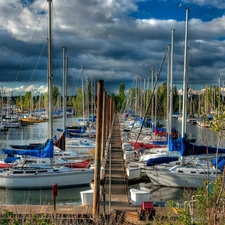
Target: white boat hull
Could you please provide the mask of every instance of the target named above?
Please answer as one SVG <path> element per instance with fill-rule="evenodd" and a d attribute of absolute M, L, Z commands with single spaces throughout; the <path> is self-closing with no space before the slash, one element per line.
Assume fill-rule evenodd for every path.
<path fill-rule="evenodd" d="M 51 189 L 53 184 L 57 184 L 59 188 L 68 187 L 81 186 L 88 185 L 94 177 L 94 171 L 90 169 L 72 169 L 66 170 L 61 172 L 54 169 L 52 172 L 43 172 L 48 169 L 40 169 L 38 173 L 34 169 L 32 174 L 30 170 L 20 172 L 19 174 L 19 170 L 5 171 L 0 174 L 0 188 L 15 189 Z"/>
<path fill-rule="evenodd" d="M 91 150 L 95 150 L 95 141 L 87 139 L 80 139 L 72 138 L 70 139 L 66 139 L 66 144 L 65 146 L 67 151 L 74 151 L 79 154 L 89 154 Z"/>
<path fill-rule="evenodd" d="M 73 151 L 79 154 L 88 154 L 92 151 L 95 150 L 95 147 L 79 147 L 71 145 L 66 145 L 66 150 L 69 151 Z"/>
<path fill-rule="evenodd" d="M 155 185 L 173 187 L 195 188 L 197 188 L 203 186 L 204 186 L 204 181 L 207 181 L 208 179 L 208 175 L 206 174 L 195 174 L 197 175 L 190 174 L 174 173 L 167 170 L 168 169 L 163 170 L 151 169 L 153 170 L 146 171 L 146 173 L 150 179 L 154 186 Z M 215 180 L 217 176 L 209 175 L 209 182 L 211 182 Z"/>

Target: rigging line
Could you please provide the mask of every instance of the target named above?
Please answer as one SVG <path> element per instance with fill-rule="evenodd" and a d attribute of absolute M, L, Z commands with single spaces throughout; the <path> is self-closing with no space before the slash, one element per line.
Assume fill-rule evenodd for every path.
<path fill-rule="evenodd" d="M 136 112 L 135 112 L 135 119 L 132 125 L 132 128 L 131 128 L 130 133 L 133 130 L 134 127 L 134 125 L 136 121 Z M 138 87 L 135 88 L 138 90 Z M 137 98 L 138 96 L 135 96 Z M 138 74 L 137 74 L 138 75 Z M 136 111 L 136 110 L 135 111 Z"/>
<path fill-rule="evenodd" d="M 133 94 L 132 90 L 134 87 L 136 78 L 135 80 L 134 78 L 132 86 L 129 88 L 128 94 L 130 94 L 130 90 L 132 95 L 134 95 Z M 130 109 L 132 112 L 133 110 L 132 111 L 133 106 L 132 102 L 133 96 L 132 96 L 130 102 L 131 100 Z M 132 131 L 133 127 L 133 125 L 131 129 L 130 131 Z M 125 120 L 126 122 L 126 119 Z"/>
<path fill-rule="evenodd" d="M 71 63 L 71 59 L 69 62 L 69 67 L 72 74 L 70 75 L 72 78 L 72 82 L 73 80 L 74 86 L 75 88 L 73 89 L 77 89 L 78 85 L 78 82 L 76 78 L 74 77 L 76 77 L 76 73 L 73 71 L 75 70 L 72 65 Z M 69 77 L 69 72 L 68 75 Z M 71 57 L 72 59 L 72 56 Z M 76 92 L 75 93 L 76 95 Z"/>
<path fill-rule="evenodd" d="M 16 80 L 17 82 L 18 76 L 19 76 L 23 66 L 26 58 L 33 42 L 34 41 L 34 37 L 35 37 L 39 26 L 42 18 L 44 14 L 42 14 L 39 19 L 36 29 L 33 36 L 32 35 L 32 39 L 29 45 L 24 57 L 18 72 L 16 76 L 16 78 L 13 85 L 13 88 L 15 88 Z M 46 10 L 47 5 L 47 1 L 45 4 L 44 10 Z"/>
<path fill-rule="evenodd" d="M 132 88 L 131 86 L 129 90 L 131 91 L 132 95 L 133 95 L 132 89 L 134 88 L 136 79 L 137 78 L 133 79 L 133 81 Z M 130 106 L 132 107 L 130 107 L 132 111 L 134 110 L 132 110 L 133 106 L 132 102 L 133 96 L 131 98 L 131 102 Z M 134 125 L 133 123 L 131 130 L 129 131 L 133 131 L 132 130 L 134 126 Z M 130 92 L 129 91 L 129 93 L 130 93 Z M 126 122 L 126 119 L 125 120 Z M 125 126 L 125 123 L 124 124 Z"/>
<path fill-rule="evenodd" d="M 33 71 L 30 79 L 28 85 L 29 86 L 33 77 L 35 72 L 40 60 L 46 45 L 46 44 L 45 42 L 41 51 L 41 54 L 40 54 L 34 69 Z"/>
<path fill-rule="evenodd" d="M 154 96 L 158 81 L 159 77 L 160 74 L 163 66 L 164 60 L 165 62 L 166 55 L 168 51 L 168 47 L 167 47 L 162 61 L 158 72 L 157 75 L 153 90 L 150 101 L 149 102 L 148 106 L 145 113 L 143 121 L 141 125 L 141 127 L 136 139 L 134 146 L 135 146 L 141 133 L 143 126 L 144 123 L 146 119 L 148 111 L 152 102 L 153 96 Z"/>
<path fill-rule="evenodd" d="M 132 125 L 131 130 L 130 128 L 130 132 L 133 130 L 136 119 L 136 115 L 135 114 L 135 119 L 133 124 Z M 136 77 L 135 78 L 133 81 L 133 85 L 135 85 Z M 138 88 L 137 86 L 136 88 Z M 138 75 L 138 74 L 137 73 L 137 75 Z M 136 97 L 137 97 L 137 96 L 136 95 Z M 125 120 L 126 120 L 126 119 L 125 118 Z"/>

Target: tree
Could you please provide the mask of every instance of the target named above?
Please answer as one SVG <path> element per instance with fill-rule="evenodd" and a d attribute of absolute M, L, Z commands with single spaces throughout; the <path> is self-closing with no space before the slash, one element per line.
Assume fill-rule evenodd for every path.
<path fill-rule="evenodd" d="M 167 112 L 167 84 L 164 82 L 158 89 L 156 93 L 157 93 L 157 112 L 162 116 L 166 116 Z"/>
<path fill-rule="evenodd" d="M 119 87 L 118 95 L 116 96 L 115 97 L 116 108 L 119 112 L 120 111 L 124 103 L 125 99 L 125 84 L 121 84 Z"/>
<path fill-rule="evenodd" d="M 20 98 L 22 97 L 18 96 L 20 97 L 16 97 L 15 106 L 16 104 L 16 106 L 21 108 L 21 99 Z"/>
<path fill-rule="evenodd" d="M 24 108 L 30 109 L 31 99 L 31 91 L 27 92 L 26 91 L 24 98 Z"/>
<path fill-rule="evenodd" d="M 53 100 L 52 98 L 53 104 L 54 107 L 57 103 L 59 95 L 60 97 L 59 87 L 57 86 L 53 86 L 52 89 L 52 96 Z"/>
<path fill-rule="evenodd" d="M 83 111 L 83 102 L 82 91 L 82 87 L 78 87 L 77 89 L 77 93 L 75 98 L 74 105 L 76 109 L 76 111 L 78 115 L 82 115 Z"/>

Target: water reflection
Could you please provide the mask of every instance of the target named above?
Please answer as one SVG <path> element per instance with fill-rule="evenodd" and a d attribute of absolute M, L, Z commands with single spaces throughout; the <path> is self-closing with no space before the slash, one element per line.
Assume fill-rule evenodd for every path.
<path fill-rule="evenodd" d="M 194 125 L 187 123 L 187 127 L 186 125 L 187 131 L 187 135 L 188 139 L 196 139 L 196 143 L 194 144 L 200 145 L 204 145 L 217 147 L 218 139 L 218 133 L 215 132 L 208 128 L 205 128 Z M 177 120 L 173 119 L 172 124 L 173 122 L 173 127 L 177 129 L 180 133 L 182 128 L 182 123 Z M 225 139 L 223 138 L 222 137 L 220 147 L 223 148 L 225 147 Z"/>
<path fill-rule="evenodd" d="M 52 190 L 12 190 L 0 189 L 1 203 L 4 204 L 40 204 L 42 205 L 53 204 Z M 81 199 L 80 192 L 83 191 L 88 190 L 90 189 L 91 188 L 88 186 L 83 187 L 69 188 L 59 189 L 59 193 L 56 199 L 57 204 L 63 204 L 80 205 L 81 203 Z"/>
<path fill-rule="evenodd" d="M 172 200 L 176 202 L 178 206 L 179 205 L 183 205 L 184 201 L 188 200 L 194 193 L 195 191 L 195 189 L 178 188 L 174 187 L 167 187 L 155 186 L 151 183 L 139 183 L 141 184 L 134 185 L 129 188 L 133 188 L 147 192 L 149 192 L 149 201 L 152 201 L 156 205 L 162 206 L 166 204 L 167 201 Z"/>
<path fill-rule="evenodd" d="M 24 126 L 21 128 L 14 128 L 0 134 L 0 147 L 3 148 L 9 147 L 9 145 L 14 144 L 18 144 L 41 143 L 45 142 L 48 138 L 49 137 L 48 132 L 48 122 L 44 122 L 42 123 L 38 123 L 31 125 Z M 53 122 L 53 134 L 57 136 L 61 135 L 59 134 L 61 133 L 57 131 L 57 128 L 62 128 L 63 126 L 63 120 L 64 119 L 60 118 L 59 119 L 55 119 Z M 77 121 L 77 117 L 68 117 L 67 120 L 67 124 L 71 125 L 75 123 Z"/>

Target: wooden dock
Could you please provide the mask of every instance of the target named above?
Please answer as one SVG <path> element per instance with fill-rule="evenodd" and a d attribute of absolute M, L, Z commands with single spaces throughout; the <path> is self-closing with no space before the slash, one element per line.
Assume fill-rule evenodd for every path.
<path fill-rule="evenodd" d="M 127 183 L 125 167 L 123 157 L 123 152 L 120 141 L 121 139 L 120 126 L 118 117 L 117 114 L 114 118 L 114 119 L 111 136 L 111 149 L 109 149 L 109 156 L 106 164 L 105 173 L 105 202 L 112 210 L 120 208 L 121 209 L 130 207 L 127 190 L 128 190 L 128 183 Z"/>

